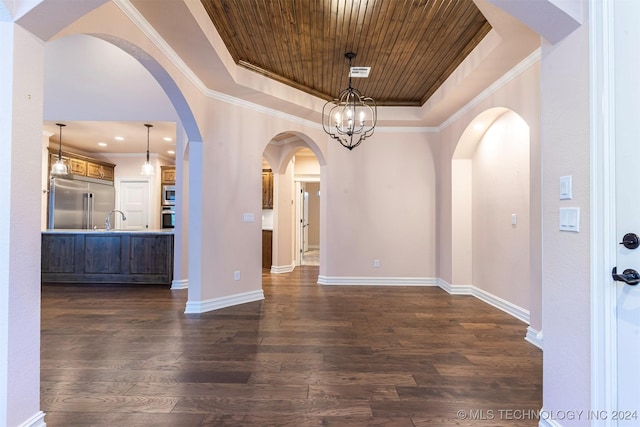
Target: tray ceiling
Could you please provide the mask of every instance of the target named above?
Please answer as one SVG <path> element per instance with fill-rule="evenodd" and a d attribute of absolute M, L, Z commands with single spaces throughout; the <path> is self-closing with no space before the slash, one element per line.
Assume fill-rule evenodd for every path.
<path fill-rule="evenodd" d="M 348 60 L 343 56 L 347 52 L 356 52 L 353 66 L 372 67 L 369 78 L 354 78 L 352 85 L 367 96 L 373 97 L 379 105 L 400 106 L 422 106 L 492 28 L 471 0 L 263 0 L 257 1 L 235 0 L 200 0 L 234 60 L 239 65 L 324 99 L 334 99 L 348 84 Z"/>

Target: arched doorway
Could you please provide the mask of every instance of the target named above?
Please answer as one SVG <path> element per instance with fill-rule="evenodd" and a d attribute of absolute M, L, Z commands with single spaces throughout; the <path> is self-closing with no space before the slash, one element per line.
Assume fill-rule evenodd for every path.
<path fill-rule="evenodd" d="M 452 273 L 453 287 L 463 287 L 471 289 L 495 305 L 528 323 L 531 304 L 530 255 L 530 194 L 529 127 L 518 114 L 505 108 L 494 108 L 481 113 L 470 123 L 460 139 L 452 159 Z"/>
<path fill-rule="evenodd" d="M 298 265 L 320 265 L 323 215 L 321 214 L 320 187 L 325 163 L 324 156 L 316 144 L 305 135 L 294 132 L 284 132 L 275 136 L 265 148 L 264 157 L 267 164 L 273 165 L 274 179 L 274 208 L 272 213 L 267 213 L 264 217 L 273 216 L 273 239 L 272 250 L 273 256 L 272 273 L 282 273 L 291 271 Z M 312 198 L 308 191 L 312 189 L 314 193 Z"/>

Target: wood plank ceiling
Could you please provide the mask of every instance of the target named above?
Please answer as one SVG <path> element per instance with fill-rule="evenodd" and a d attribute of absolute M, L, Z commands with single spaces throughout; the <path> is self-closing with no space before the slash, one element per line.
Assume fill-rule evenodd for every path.
<path fill-rule="evenodd" d="M 237 64 L 324 99 L 334 99 L 348 84 L 348 61 L 344 56 L 346 52 L 356 52 L 353 66 L 370 66 L 370 77 L 353 79 L 353 86 L 363 94 L 374 98 L 379 105 L 406 106 L 419 106 L 425 103 L 429 98 L 490 30 L 490 25 L 471 0 L 200 0 Z"/>

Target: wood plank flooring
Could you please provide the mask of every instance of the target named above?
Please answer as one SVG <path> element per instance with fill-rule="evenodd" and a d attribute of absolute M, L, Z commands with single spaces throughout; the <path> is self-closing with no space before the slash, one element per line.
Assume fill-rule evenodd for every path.
<path fill-rule="evenodd" d="M 42 291 L 41 401 L 47 427 L 96 426 L 436 426 L 536 426 L 535 416 L 542 405 L 541 351 L 523 339 L 527 325 L 470 296 L 451 296 L 437 287 L 337 287 L 316 285 L 318 267 L 303 266 L 288 274 L 272 275 L 265 269 L 262 277 L 266 300 L 198 315 L 184 315 L 187 290 L 173 291 L 158 286 L 88 286 L 44 285 Z"/>

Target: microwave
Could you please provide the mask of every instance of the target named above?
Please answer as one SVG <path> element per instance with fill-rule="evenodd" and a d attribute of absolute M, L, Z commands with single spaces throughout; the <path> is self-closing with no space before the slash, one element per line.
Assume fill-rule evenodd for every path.
<path fill-rule="evenodd" d="M 162 199 L 161 203 L 165 206 L 171 206 L 175 205 L 176 195 L 175 185 L 162 185 L 162 190 L 161 195 Z"/>
<path fill-rule="evenodd" d="M 161 228 L 165 229 L 168 228 L 175 228 L 175 210 L 172 205 L 171 207 L 165 207 L 161 212 Z"/>

